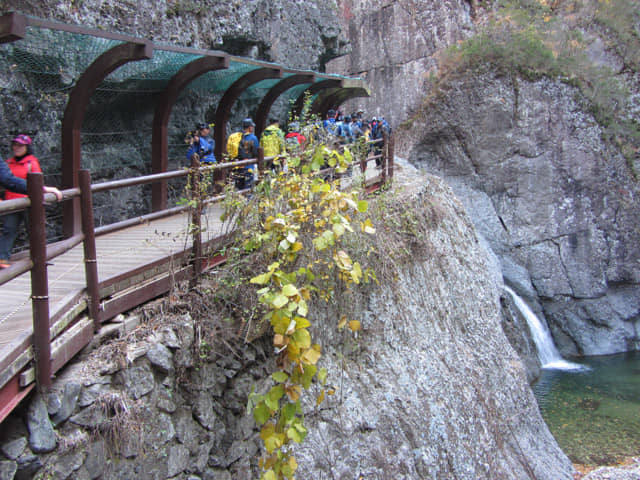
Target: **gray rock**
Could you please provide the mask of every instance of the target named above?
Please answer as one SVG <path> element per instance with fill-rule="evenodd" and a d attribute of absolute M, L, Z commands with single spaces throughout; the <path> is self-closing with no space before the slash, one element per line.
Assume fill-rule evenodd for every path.
<path fill-rule="evenodd" d="M 166 328 L 162 330 L 163 341 L 166 346 L 172 349 L 180 348 L 181 345 L 177 335 L 173 328 Z"/>
<path fill-rule="evenodd" d="M 71 474 L 79 469 L 83 464 L 85 456 L 84 452 L 80 451 L 76 451 L 71 453 L 59 456 L 51 469 L 51 473 L 54 478 L 63 480 L 69 478 Z"/>
<path fill-rule="evenodd" d="M 62 401 L 61 397 L 57 391 L 52 391 L 45 394 L 47 401 L 47 410 L 50 417 L 54 416 L 58 412 L 62 405 Z"/>
<path fill-rule="evenodd" d="M 164 390 L 158 393 L 156 405 L 158 409 L 166 413 L 174 413 L 177 408 L 176 404 Z"/>
<path fill-rule="evenodd" d="M 82 408 L 86 407 L 94 403 L 96 399 L 109 390 L 109 387 L 102 384 L 93 384 L 89 386 L 84 388 L 83 388 L 79 396 L 78 402 L 78 406 Z"/>
<path fill-rule="evenodd" d="M 92 405 L 82 410 L 78 413 L 70 417 L 70 422 L 80 426 L 96 429 L 109 421 L 109 418 L 104 408 L 96 404 L 92 404 Z"/>
<path fill-rule="evenodd" d="M 206 390 L 198 393 L 193 409 L 193 415 L 204 428 L 211 431 L 222 426 L 217 416 L 213 407 L 213 400 L 211 395 Z"/>
<path fill-rule="evenodd" d="M 29 431 L 29 447 L 36 453 L 47 453 L 55 449 L 57 442 L 55 432 L 48 416 L 47 410 L 42 395 L 36 394 L 29 406 L 27 413 L 27 427 Z"/>
<path fill-rule="evenodd" d="M 231 474 L 227 470 L 213 469 L 207 469 L 204 473 L 202 477 L 203 480 L 231 480 L 232 478 Z"/>
<path fill-rule="evenodd" d="M 168 467 L 168 477 L 172 477 L 184 471 L 187 467 L 189 459 L 189 449 L 182 445 L 178 444 L 169 448 Z"/>
<path fill-rule="evenodd" d="M 144 367 L 131 367 L 117 373 L 116 376 L 118 382 L 122 384 L 126 388 L 127 392 L 133 399 L 137 399 L 150 393 L 154 389 L 155 383 L 153 375 L 149 369 Z"/>
<path fill-rule="evenodd" d="M 0 445 L 0 449 L 5 456 L 11 460 L 15 460 L 21 455 L 22 455 L 28 443 L 27 438 L 25 437 L 20 437 L 10 440 Z"/>
<path fill-rule="evenodd" d="M 14 461 L 0 461 L 0 480 L 13 480 L 14 476 L 17 471 L 17 463 Z"/>
<path fill-rule="evenodd" d="M 52 416 L 52 422 L 56 426 L 65 421 L 71 416 L 77 405 L 79 396 L 82 388 L 80 384 L 75 382 L 67 382 L 64 387 L 64 391 L 58 411 Z"/>
<path fill-rule="evenodd" d="M 192 412 L 188 409 L 182 408 L 174 414 L 173 418 L 175 422 L 176 437 L 178 441 L 187 447 L 191 451 L 195 451 L 198 445 L 200 436 L 203 431 L 201 425 L 196 422 L 193 418 Z"/>
<path fill-rule="evenodd" d="M 17 471 L 14 477 L 14 480 L 29 480 L 33 479 L 35 473 L 42 467 L 42 463 L 41 459 L 30 451 L 27 451 L 17 459 L 17 463 L 18 467 Z"/>
<path fill-rule="evenodd" d="M 150 348 L 147 352 L 146 355 L 150 362 L 155 368 L 164 373 L 168 373 L 173 370 L 172 353 L 167 347 L 162 344 L 158 343 Z"/>
<path fill-rule="evenodd" d="M 620 467 L 599 467 L 588 473 L 581 479 L 585 480 L 640 480 L 640 458 L 634 458 L 631 465 Z"/>
<path fill-rule="evenodd" d="M 88 474 L 90 479 L 94 480 L 101 477 L 104 474 L 106 457 L 105 452 L 105 444 L 103 440 L 99 440 L 94 442 L 89 446 L 86 458 L 83 466 Z"/>

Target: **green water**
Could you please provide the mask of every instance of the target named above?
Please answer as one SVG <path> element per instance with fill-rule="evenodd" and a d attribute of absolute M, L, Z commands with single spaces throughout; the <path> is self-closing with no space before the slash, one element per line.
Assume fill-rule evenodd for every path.
<path fill-rule="evenodd" d="M 587 366 L 590 370 L 575 372 L 556 370 L 544 370 L 539 380 L 533 387 L 542 415 L 560 446 L 574 463 L 603 465 L 615 463 L 623 458 L 640 455 L 640 352 L 581 359 L 580 363 Z"/>

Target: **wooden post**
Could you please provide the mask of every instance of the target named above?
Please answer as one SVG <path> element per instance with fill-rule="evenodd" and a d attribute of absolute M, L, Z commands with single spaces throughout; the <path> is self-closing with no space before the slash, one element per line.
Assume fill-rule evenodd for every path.
<path fill-rule="evenodd" d="M 190 282 L 192 287 L 198 283 L 200 275 L 202 271 L 202 262 L 203 258 L 202 247 L 201 217 L 202 213 L 202 194 L 200 190 L 200 164 L 198 155 L 193 155 L 191 161 L 191 173 L 192 197 L 195 201 L 195 205 L 192 211 L 191 229 L 193 238 L 192 243 L 193 269 L 194 269 L 193 276 Z"/>
<path fill-rule="evenodd" d="M 258 180 L 263 177 L 265 169 L 264 151 L 262 147 L 259 147 L 257 153 L 257 165 L 258 169 L 257 176 Z"/>
<path fill-rule="evenodd" d="M 27 178 L 27 192 L 31 203 L 29 218 L 29 231 L 30 253 L 33 266 L 31 272 L 31 281 L 33 320 L 33 343 L 36 372 L 36 381 L 39 389 L 48 389 L 51 385 L 51 353 L 49 319 L 49 304 L 46 253 L 46 234 L 44 200 L 43 188 L 44 184 L 43 175 L 39 173 L 28 173 Z"/>
<path fill-rule="evenodd" d="M 84 240 L 83 244 L 84 250 L 85 274 L 87 288 L 87 292 L 89 296 L 89 316 L 93 319 L 94 331 L 98 331 L 101 325 L 100 314 L 99 282 L 97 264 L 97 259 L 92 199 L 90 172 L 86 169 L 81 169 L 78 174 L 79 185 L 81 192 L 80 202 L 82 229 L 84 236 Z"/>

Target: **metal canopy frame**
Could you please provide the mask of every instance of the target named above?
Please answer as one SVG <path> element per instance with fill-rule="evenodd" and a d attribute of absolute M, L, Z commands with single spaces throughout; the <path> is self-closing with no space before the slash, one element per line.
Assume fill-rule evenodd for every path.
<path fill-rule="evenodd" d="M 283 71 L 282 67 L 273 66 L 275 67 L 259 68 L 247 73 L 234 82 L 226 91 L 221 100 L 219 101 L 215 116 L 214 137 L 215 143 L 215 154 L 216 158 L 221 159 L 226 149 L 225 141 L 226 137 L 226 125 L 229 119 L 232 108 L 239 96 L 251 86 L 266 79 L 280 79 L 283 75 Z"/>
<path fill-rule="evenodd" d="M 12 12 L 0 17 L 0 60 L 22 54 L 31 61 L 52 60 L 50 65 L 42 65 L 41 77 L 51 79 L 53 89 L 61 84 L 68 85 L 68 97 L 64 111 L 60 136 L 60 166 L 62 189 L 77 187 L 84 149 L 82 129 L 90 128 L 85 121 L 90 104 L 105 99 L 118 109 L 117 98 L 126 106 L 128 98 L 143 98 L 154 112 L 150 130 L 151 173 L 167 172 L 169 154 L 168 141 L 171 112 L 184 91 L 205 92 L 207 96 L 221 96 L 215 109 L 214 138 L 216 142 L 216 157 L 220 159 L 226 147 L 226 128 L 235 103 L 242 94 L 257 99 L 255 117 L 257 135 L 265 128 L 270 110 L 278 99 L 287 96 L 294 103 L 293 114 L 298 116 L 303 106 L 305 94 L 299 94 L 301 87 L 315 97 L 313 108 L 320 112 L 329 105 L 334 107 L 354 96 L 369 95 L 363 80 L 323 73 L 288 69 L 280 65 L 229 55 L 223 52 L 159 44 L 142 38 L 41 19 Z M 68 200 L 63 206 L 64 235 L 69 236 L 80 233 L 81 223 L 77 200 Z M 151 208 L 155 211 L 167 208 L 167 185 L 165 181 L 153 187 Z M 26 66 L 22 74 L 36 76 Z M 63 81 L 63 74 L 71 75 L 71 81 Z M 70 44 L 76 48 L 65 51 Z"/>

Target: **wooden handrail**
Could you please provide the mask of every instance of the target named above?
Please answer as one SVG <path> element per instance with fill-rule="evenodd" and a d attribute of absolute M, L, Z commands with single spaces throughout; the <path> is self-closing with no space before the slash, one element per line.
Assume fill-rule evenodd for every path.
<path fill-rule="evenodd" d="M 138 177 L 91 184 L 89 170 L 82 170 L 78 173 L 80 186 L 62 191 L 64 201 L 80 197 L 83 230 L 81 234 L 46 245 L 45 204 L 53 200 L 54 194 L 43 194 L 43 177 L 41 173 L 29 173 L 28 178 L 28 197 L 0 203 L 0 214 L 30 209 L 29 224 L 30 256 L 14 262 L 10 268 L 0 271 L 0 285 L 31 269 L 32 287 L 33 334 L 32 338 L 33 356 L 36 366 L 36 382 L 40 389 L 47 389 L 51 384 L 52 368 L 60 368 L 60 357 L 54 363 L 51 354 L 51 332 L 48 293 L 47 262 L 64 253 L 83 241 L 87 301 L 86 308 L 93 323 L 93 330 L 100 328 L 102 322 L 118 312 L 110 306 L 108 311 L 102 311 L 100 293 L 101 284 L 98 275 L 96 248 L 96 237 L 114 231 L 185 211 L 190 206 L 178 206 L 95 228 L 93 216 L 93 194 L 110 190 L 152 183 L 190 175 L 197 207 L 192 218 L 193 227 L 190 232 L 192 239 L 191 255 L 179 254 L 170 258 L 181 258 L 180 262 L 187 262 L 187 267 L 180 270 L 182 277 L 194 281 L 200 274 L 207 263 L 204 258 L 200 225 L 203 206 L 224 199 L 224 193 L 201 198 L 198 186 L 201 174 L 210 171 L 226 172 L 234 168 L 257 164 L 261 175 L 269 161 L 274 160 L 277 156 L 265 157 L 260 147 L 257 158 L 201 166 L 196 160 L 190 168 Z M 365 173 L 368 162 L 382 159 L 382 173 L 378 180 L 385 181 L 393 177 L 393 138 L 386 136 L 382 139 L 370 141 L 371 145 L 382 144 L 378 154 L 371 150 L 365 159 L 353 161 Z M 79 344 L 77 339 L 73 347 L 75 352 L 91 339 L 83 337 Z M 161 269 L 163 260 L 153 261 L 153 269 Z M 137 276 L 143 271 L 141 266 L 134 272 Z M 75 325 L 75 319 L 68 326 Z M 122 279 L 129 278 L 123 274 Z"/>

